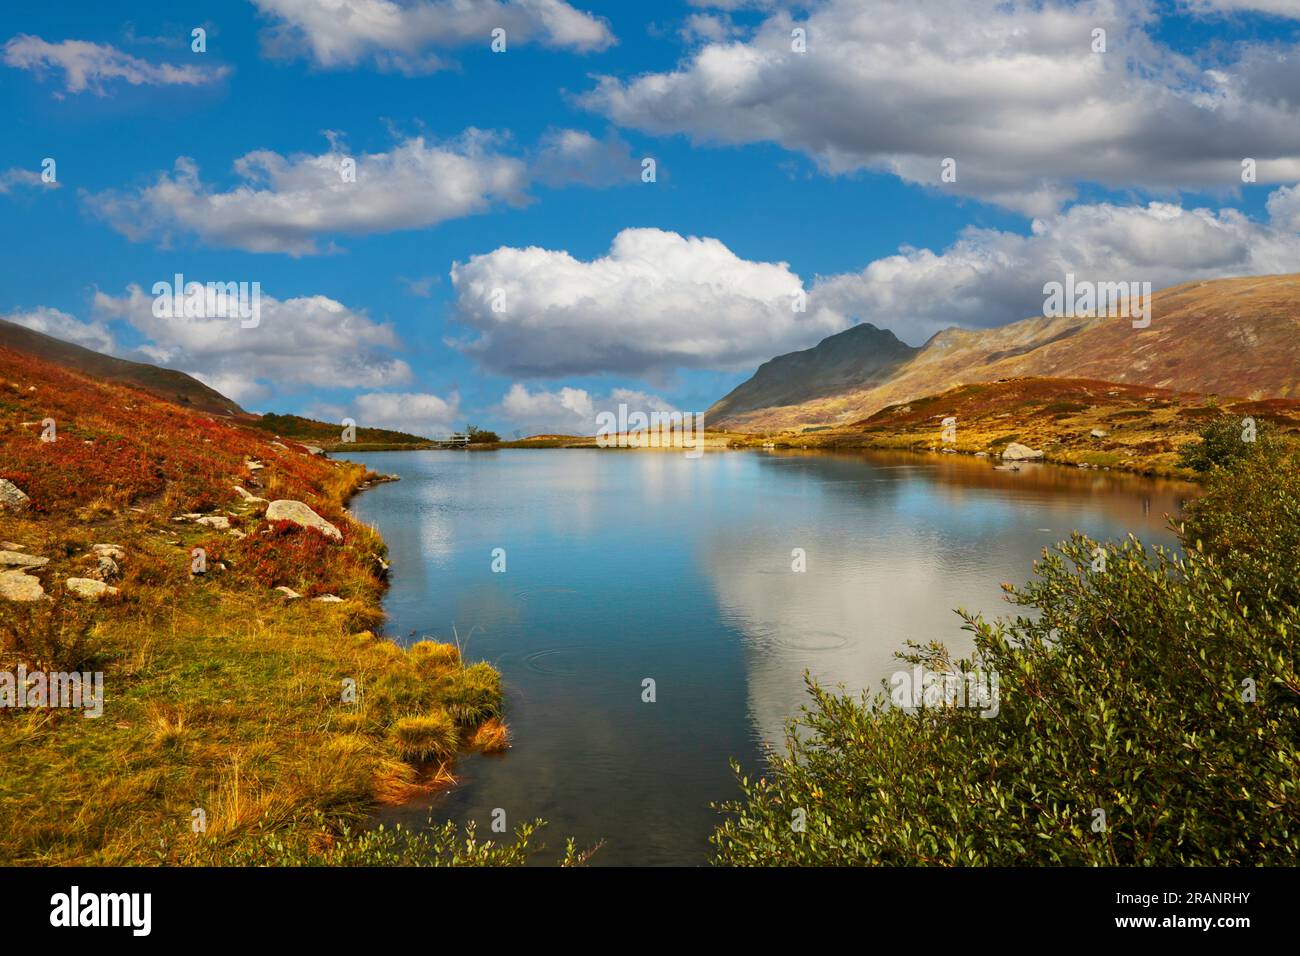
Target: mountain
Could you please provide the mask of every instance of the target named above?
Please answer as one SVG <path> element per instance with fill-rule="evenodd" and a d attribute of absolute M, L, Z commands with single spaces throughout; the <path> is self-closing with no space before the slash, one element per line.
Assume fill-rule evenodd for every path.
<path fill-rule="evenodd" d="M 232 416 L 243 416 L 248 414 L 235 402 L 183 372 L 105 355 L 83 347 L 63 341 L 5 320 L 0 320 L 0 347 L 5 347 L 100 380 L 136 386 L 167 400 L 205 413 Z"/>
<path fill-rule="evenodd" d="M 1150 328 L 1134 329 L 1128 318 L 1033 318 L 987 330 L 948 329 L 937 334 L 907 359 L 898 363 L 899 352 L 871 326 L 859 326 L 825 340 L 813 349 L 775 358 L 707 412 L 710 427 L 738 431 L 793 430 L 812 426 L 843 425 L 869 418 L 881 408 L 944 392 L 960 385 L 1022 377 L 1071 377 L 1249 399 L 1300 396 L 1300 274 L 1192 282 L 1155 293 Z M 766 382 L 757 390 L 764 368 L 788 369 L 781 384 Z M 836 377 L 824 381 L 816 376 L 824 347 Z M 758 395 L 757 401 L 735 402 L 736 395 Z M 862 327 L 870 332 L 844 338 Z"/>
<path fill-rule="evenodd" d="M 779 356 L 761 365 L 754 375 L 714 405 L 707 414 L 708 419 L 740 420 L 754 412 L 827 398 L 846 392 L 874 387 L 884 383 L 920 351 L 901 342 L 889 331 L 864 323 L 826 338 L 814 348 Z"/>

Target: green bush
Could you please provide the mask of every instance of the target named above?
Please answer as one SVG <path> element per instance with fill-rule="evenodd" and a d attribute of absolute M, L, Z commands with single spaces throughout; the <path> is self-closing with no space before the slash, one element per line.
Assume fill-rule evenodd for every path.
<path fill-rule="evenodd" d="M 401 825 L 363 830 L 344 829 L 339 833 L 328 836 L 325 819 L 317 818 L 314 836 L 303 836 L 311 827 L 289 832 L 275 831 L 251 835 L 222 861 L 224 865 L 289 867 L 306 866 L 395 866 L 418 867 L 469 866 L 521 866 L 546 848 L 533 845 L 533 840 L 544 825 L 540 819 L 519 824 L 513 834 L 513 842 L 477 838 L 475 825 L 470 822 L 462 832 L 453 822 L 435 823 L 431 818 L 425 828 L 410 830 Z M 558 863 L 563 866 L 584 866 L 599 847 L 580 851 L 570 838 Z"/>
<path fill-rule="evenodd" d="M 1199 441 L 1183 446 L 1179 451 L 1180 465 L 1204 473 L 1250 457 L 1263 450 L 1276 447 L 1279 443 L 1277 432 L 1269 422 L 1245 417 L 1228 416 L 1217 418 L 1201 429 Z"/>
<path fill-rule="evenodd" d="M 837 695 L 810 683 L 812 700 L 761 778 L 739 777 L 743 800 L 722 806 L 725 816 L 712 838 L 718 863 L 774 865 L 1197 865 L 1293 865 L 1300 852 L 1300 680 L 1296 672 L 1300 617 L 1294 587 L 1300 575 L 1300 488 L 1294 455 L 1274 446 L 1221 465 L 1189 520 L 1182 555 L 1129 540 L 1102 546 L 1078 535 L 1036 564 L 1036 579 L 1009 599 L 1030 612 L 994 624 L 963 613 L 977 649 L 972 660 L 999 676 L 999 713 L 989 720 L 973 709 L 937 706 L 907 710 L 876 700 Z M 941 646 L 906 654 L 906 660 L 942 671 L 949 663 Z"/>

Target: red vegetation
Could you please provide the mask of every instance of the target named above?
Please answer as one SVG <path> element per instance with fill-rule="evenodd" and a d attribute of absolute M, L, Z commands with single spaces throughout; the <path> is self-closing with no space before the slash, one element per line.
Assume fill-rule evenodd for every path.
<path fill-rule="evenodd" d="M 296 498 L 323 507 L 323 489 L 333 467 L 329 462 L 274 445 L 268 436 L 233 419 L 224 420 L 167 403 L 151 394 L 130 387 L 93 380 L 23 353 L 0 347 L 0 476 L 14 482 L 31 497 L 33 510 L 53 514 L 93 505 L 115 510 L 166 494 L 168 507 L 181 511 L 207 511 L 231 500 L 231 485 L 251 483 L 244 461 L 256 457 L 269 465 L 263 475 L 274 476 L 278 496 Z M 56 441 L 41 441 L 42 420 L 54 419 Z"/>

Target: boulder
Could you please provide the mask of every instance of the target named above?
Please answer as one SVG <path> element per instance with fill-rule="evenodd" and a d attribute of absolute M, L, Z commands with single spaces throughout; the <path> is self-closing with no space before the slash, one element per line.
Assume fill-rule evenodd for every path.
<path fill-rule="evenodd" d="M 118 588 L 107 585 L 100 581 L 89 578 L 68 578 L 65 582 L 66 589 L 76 596 L 89 599 L 97 599 L 105 595 L 118 594 Z"/>
<path fill-rule="evenodd" d="M 121 560 L 126 558 L 126 551 L 119 545 L 107 543 L 93 544 L 91 550 L 96 556 L 107 556 L 115 560 Z"/>
<path fill-rule="evenodd" d="M 16 551 L 4 550 L 0 552 L 0 566 L 14 568 L 34 568 L 43 566 L 48 563 L 49 559 Z"/>
<path fill-rule="evenodd" d="M 1001 454 L 1002 459 L 1008 461 L 1038 460 L 1044 458 L 1044 452 L 1040 450 L 1034 450 L 1020 443 L 1012 442 L 1007 447 Z"/>
<path fill-rule="evenodd" d="M 318 446 L 306 444 L 302 446 L 310 455 L 317 456 L 323 454 L 323 449 Z"/>
<path fill-rule="evenodd" d="M 236 485 L 232 487 L 243 502 L 256 504 L 261 503 L 267 503 L 267 499 L 256 496 L 239 485 Z"/>
<path fill-rule="evenodd" d="M 106 554 L 102 554 L 98 556 L 97 568 L 94 576 L 99 580 L 104 581 L 114 580 L 120 577 L 120 569 L 116 561 L 110 556 Z"/>
<path fill-rule="evenodd" d="M 1109 432 L 1106 429 L 1096 428 L 1090 432 L 1090 436 L 1097 439 L 1108 437 Z"/>
<path fill-rule="evenodd" d="M 301 598 L 300 594 L 287 586 L 279 586 L 274 589 L 279 592 L 284 596 L 285 600 L 295 600 Z"/>
<path fill-rule="evenodd" d="M 0 571 L 0 599 L 19 602 L 30 602 L 40 600 L 46 596 L 40 581 L 35 577 L 20 570 Z"/>
<path fill-rule="evenodd" d="M 201 525 L 211 527 L 217 530 L 229 530 L 230 524 L 228 517 L 217 515 L 209 515 L 197 519 L 195 523 Z"/>
<path fill-rule="evenodd" d="M 322 518 L 303 502 L 289 499 L 281 499 L 270 502 L 264 517 L 271 521 L 288 521 L 303 527 L 316 529 L 332 540 L 342 543 L 343 535 L 336 526 Z"/>
<path fill-rule="evenodd" d="M 337 595 L 329 594 L 311 598 L 312 601 L 326 603 L 339 603 L 344 600 Z"/>
<path fill-rule="evenodd" d="M 7 479 L 0 479 L 0 510 L 6 509 L 13 510 L 23 510 L 30 506 L 30 498 L 24 491 Z"/>

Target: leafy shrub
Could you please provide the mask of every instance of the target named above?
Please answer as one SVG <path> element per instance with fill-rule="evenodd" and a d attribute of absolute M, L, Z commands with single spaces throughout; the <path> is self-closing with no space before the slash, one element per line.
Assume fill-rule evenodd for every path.
<path fill-rule="evenodd" d="M 1281 584 L 1298 578 L 1295 456 L 1269 453 L 1229 464 L 1192 516 L 1201 544 L 1184 540 L 1185 555 L 1145 547 L 1135 539 L 1105 546 L 1105 570 L 1096 570 L 1099 545 L 1078 535 L 1036 564 L 1036 579 L 1021 590 L 1009 588 L 1011 602 L 1034 613 L 994 623 L 963 614 L 981 666 L 1000 675 L 1000 713 L 988 720 L 973 710 L 939 706 L 908 711 L 877 700 L 836 695 L 810 683 L 812 700 L 761 778 L 739 777 L 744 800 L 722 806 L 726 816 L 712 838 L 718 862 L 730 864 L 1077 865 L 1292 865 L 1300 851 L 1300 683 L 1296 668 L 1300 610 Z M 947 654 L 933 646 L 906 658 L 942 671 Z M 1241 499 L 1252 481 L 1259 491 Z M 802 831 L 791 824 L 807 814 Z"/>
<path fill-rule="evenodd" d="M 1232 416 L 1218 418 L 1201 429 L 1199 441 L 1183 446 L 1180 450 L 1180 465 L 1204 473 L 1249 457 L 1260 451 L 1276 444 L 1278 440 L 1277 433 L 1271 423 L 1263 420 L 1253 421 L 1254 441 L 1248 439 L 1248 420 Z"/>
<path fill-rule="evenodd" d="M 266 833 L 248 841 L 221 862 L 238 866 L 398 866 L 421 867 L 461 866 L 521 866 L 545 847 L 532 845 L 534 838 L 544 825 L 539 819 L 516 826 L 513 842 L 478 839 L 473 822 L 461 830 L 453 823 L 435 823 L 431 818 L 426 826 L 415 831 L 399 825 L 391 829 L 383 826 L 368 830 L 345 829 L 339 834 L 324 833 L 311 840 L 298 834 Z M 570 838 L 559 862 L 561 866 L 584 866 L 597 848 L 580 852 Z"/>

